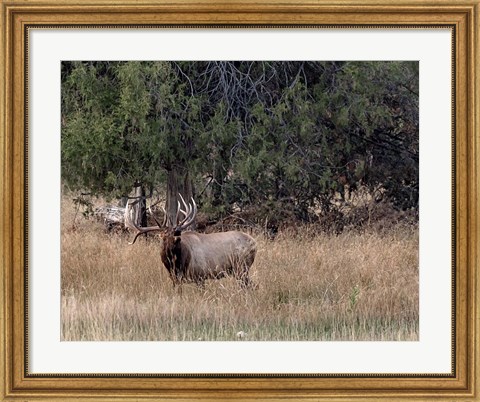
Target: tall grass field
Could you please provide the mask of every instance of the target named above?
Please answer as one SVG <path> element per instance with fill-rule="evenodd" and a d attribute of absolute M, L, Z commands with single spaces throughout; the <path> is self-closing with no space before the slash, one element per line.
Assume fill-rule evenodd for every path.
<path fill-rule="evenodd" d="M 160 259 L 161 240 L 153 236 L 138 239 L 134 245 L 127 244 L 133 237 L 128 234 L 108 234 L 100 222 L 76 217 L 74 204 L 65 198 L 62 202 L 61 275 L 61 338 L 65 341 L 391 341 L 418 341 L 419 324 L 418 279 L 418 227 L 399 225 L 381 233 L 370 231 L 349 231 L 336 235 L 318 234 L 305 228 L 294 235 L 281 233 L 272 241 L 261 234 L 251 233 L 257 241 L 257 255 L 251 270 L 251 277 L 256 286 L 245 290 L 232 278 L 208 281 L 203 288 L 190 283 L 175 289 Z"/>

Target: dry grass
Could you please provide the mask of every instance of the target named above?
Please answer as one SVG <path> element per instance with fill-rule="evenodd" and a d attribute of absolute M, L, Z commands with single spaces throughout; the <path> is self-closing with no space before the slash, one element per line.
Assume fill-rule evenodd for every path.
<path fill-rule="evenodd" d="M 279 341 L 350 340 L 418 340 L 418 230 L 413 228 L 398 227 L 380 235 L 375 233 L 363 234 L 348 232 L 337 236 L 304 234 L 293 238 L 281 235 L 273 242 L 257 235 L 258 251 L 251 273 L 257 289 L 244 290 L 232 279 L 208 281 L 204 289 L 191 285 L 182 285 L 182 293 L 175 290 L 160 260 L 159 239 L 141 239 L 134 245 L 128 245 L 128 236 L 106 234 L 101 224 L 77 218 L 77 228 L 72 228 L 74 206 L 65 199 L 62 203 L 62 340 L 187 340 L 222 341 L 245 340 Z"/>

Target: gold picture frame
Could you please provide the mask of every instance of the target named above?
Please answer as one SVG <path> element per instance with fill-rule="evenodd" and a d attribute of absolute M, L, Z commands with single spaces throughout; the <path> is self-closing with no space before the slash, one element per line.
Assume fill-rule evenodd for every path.
<path fill-rule="evenodd" d="M 312 0 L 252 0 L 221 2 L 178 0 L 153 1 L 107 0 L 77 2 L 70 0 L 1 1 L 2 38 L 1 89 L 0 105 L 2 172 L 0 177 L 2 208 L 0 217 L 2 255 L 0 327 L 0 397 L 1 401 L 20 400 L 106 400 L 126 401 L 179 399 L 184 400 L 391 400 L 480 401 L 479 361 L 480 357 L 480 298 L 478 272 L 479 255 L 478 176 L 480 114 L 478 104 L 480 93 L 478 66 L 480 1 L 458 1 L 403 0 L 392 3 L 387 1 L 349 0 L 316 1 Z M 25 266 L 28 250 L 26 231 L 28 220 L 25 198 L 25 185 L 27 174 L 26 133 L 28 121 L 26 117 L 27 67 L 25 53 L 29 27 L 54 26 L 75 27 L 142 26 L 146 25 L 199 26 L 273 26 L 286 28 L 293 25 L 364 27 L 417 27 L 448 26 L 454 30 L 454 45 L 452 50 L 454 77 L 455 182 L 454 241 L 453 310 L 455 319 L 452 337 L 453 366 L 451 375 L 377 375 L 373 374 L 327 375 L 224 375 L 110 375 L 103 373 L 84 375 L 66 374 L 31 375 L 28 370 L 27 314 L 26 310 L 28 273 Z"/>

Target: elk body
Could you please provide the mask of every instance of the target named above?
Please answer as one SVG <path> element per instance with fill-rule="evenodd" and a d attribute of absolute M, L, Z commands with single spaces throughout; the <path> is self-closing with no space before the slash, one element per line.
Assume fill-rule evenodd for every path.
<path fill-rule="evenodd" d="M 162 224 L 152 215 L 158 226 L 142 227 L 135 225 L 131 218 L 131 208 L 128 202 L 125 211 L 125 225 L 136 233 L 135 238 L 130 244 L 134 243 L 139 235 L 153 231 L 161 231 L 162 242 L 161 251 L 161 259 L 171 278 L 174 286 L 186 282 L 194 282 L 202 287 L 206 279 L 219 279 L 227 276 L 231 276 L 238 280 L 245 287 L 250 287 L 251 283 L 249 271 L 254 261 L 256 253 L 256 241 L 249 235 L 243 232 L 235 231 L 208 234 L 204 234 L 191 231 L 185 231 L 194 221 L 197 209 L 194 199 L 188 206 L 180 195 L 184 208 L 183 211 L 178 203 L 176 224 L 170 227 L 166 226 L 166 216 Z M 179 220 L 180 213 L 184 215 L 183 220 Z"/>

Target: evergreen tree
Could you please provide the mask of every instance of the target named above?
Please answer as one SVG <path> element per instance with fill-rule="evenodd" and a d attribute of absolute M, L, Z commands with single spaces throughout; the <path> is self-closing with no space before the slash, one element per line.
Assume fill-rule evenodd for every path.
<path fill-rule="evenodd" d="M 135 186 L 140 195 L 161 187 L 167 196 L 167 210 L 172 222 L 175 218 L 178 192 L 187 197 L 193 196 L 217 217 L 229 213 L 235 208 L 255 210 L 257 220 L 270 219 L 281 211 L 286 219 L 292 218 L 309 221 L 313 207 L 318 205 L 325 214 L 336 205 L 331 201 L 347 189 L 352 193 L 362 185 L 372 190 L 381 188 L 385 197 L 401 209 L 418 208 L 418 62 L 300 62 L 296 61 L 148 62 L 62 62 L 62 180 L 73 189 L 87 189 L 92 193 L 115 197 L 128 195 Z"/>

